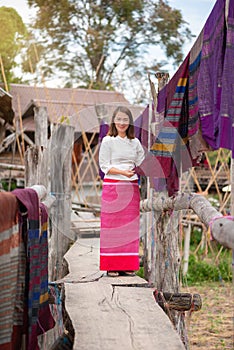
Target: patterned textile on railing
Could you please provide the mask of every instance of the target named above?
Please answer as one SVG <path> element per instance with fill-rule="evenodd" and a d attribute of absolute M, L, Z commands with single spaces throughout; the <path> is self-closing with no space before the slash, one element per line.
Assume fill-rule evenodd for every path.
<path fill-rule="evenodd" d="M 37 335 L 42 333 L 54 327 L 54 321 L 49 309 L 48 300 L 48 258 L 47 235 L 47 227 L 46 225 L 47 217 L 44 209 L 41 205 L 41 216 L 40 218 L 39 205 L 39 201 L 37 193 L 33 189 L 28 188 L 24 189 L 17 189 L 12 192 L 17 198 L 21 207 L 23 206 L 27 212 L 28 227 L 24 227 L 23 234 L 27 239 L 27 259 L 26 284 L 27 308 L 26 321 L 28 329 L 27 330 L 27 350 L 38 350 Z"/>
<path fill-rule="evenodd" d="M 187 147 L 187 140 L 188 120 L 185 118 L 188 114 L 187 108 L 188 108 L 187 94 L 188 88 L 188 75 L 189 55 L 188 55 L 174 77 L 168 84 L 166 89 L 165 102 L 164 108 L 168 108 L 166 111 L 166 116 L 162 127 L 157 138 L 151 148 L 151 153 L 157 158 L 165 178 L 170 178 L 173 168 L 176 167 L 173 171 L 173 178 L 178 177 L 180 171 L 180 167 L 179 165 L 182 160 L 184 169 L 190 168 L 191 163 Z M 152 168 L 152 176 L 154 176 L 154 171 Z M 173 188 L 172 192 L 176 191 L 176 188 Z M 173 96 L 173 88 L 174 89 L 174 95 Z"/>
<path fill-rule="evenodd" d="M 0 192 L 0 267 L 0 321 L 0 348 L 3 350 L 18 350 L 21 346 L 21 340 L 24 312 L 24 300 L 25 278 L 25 249 L 18 221 L 18 204 L 15 196 L 8 192 Z"/>

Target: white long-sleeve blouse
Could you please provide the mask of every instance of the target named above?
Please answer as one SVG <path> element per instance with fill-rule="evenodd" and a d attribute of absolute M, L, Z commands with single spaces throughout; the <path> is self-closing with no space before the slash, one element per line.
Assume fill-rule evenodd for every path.
<path fill-rule="evenodd" d="M 113 167 L 117 168 L 121 170 L 133 170 L 135 167 L 140 165 L 144 159 L 145 154 L 142 146 L 140 142 L 137 138 L 132 139 L 128 139 L 127 136 L 123 138 L 119 136 L 105 136 L 102 141 L 99 152 L 99 165 L 101 169 L 104 173 L 106 179 L 123 180 L 128 180 L 132 181 L 138 179 L 137 175 L 135 174 L 130 178 L 120 174 L 108 174 L 108 171 Z"/>

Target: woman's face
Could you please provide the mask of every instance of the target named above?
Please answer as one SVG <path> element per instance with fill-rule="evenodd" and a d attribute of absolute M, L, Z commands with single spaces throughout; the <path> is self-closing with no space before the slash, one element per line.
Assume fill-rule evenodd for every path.
<path fill-rule="evenodd" d="M 124 113 L 119 111 L 116 115 L 114 119 L 114 122 L 119 136 L 126 136 L 126 132 L 129 126 L 129 119 L 128 115 Z"/>

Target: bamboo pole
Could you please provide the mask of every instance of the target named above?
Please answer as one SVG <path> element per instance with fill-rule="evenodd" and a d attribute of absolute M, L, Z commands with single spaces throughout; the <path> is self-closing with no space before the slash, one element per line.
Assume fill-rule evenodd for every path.
<path fill-rule="evenodd" d="M 17 121 L 15 117 L 13 121 L 15 130 L 15 136 L 18 147 L 19 152 L 21 161 L 21 164 L 24 164 L 24 155 L 23 155 L 19 139 L 19 137 L 18 137 L 20 133 L 18 132 Z"/>
<path fill-rule="evenodd" d="M 18 111 L 20 126 L 21 133 L 22 143 L 22 149 L 23 157 L 25 152 L 24 143 L 24 138 L 23 125 L 22 118 L 21 107 L 20 102 L 19 95 L 17 95 Z"/>
<path fill-rule="evenodd" d="M 8 86 L 5 74 L 4 67 L 1 55 L 0 56 L 0 62 L 2 75 L 4 83 L 5 90 L 8 92 L 9 92 Z"/>
<path fill-rule="evenodd" d="M 185 236 L 184 237 L 184 250 L 183 267 L 183 276 L 185 276 L 187 274 L 188 268 L 189 257 L 190 247 L 191 228 L 191 222 L 190 224 L 189 222 L 187 227 L 184 227 Z"/>
<path fill-rule="evenodd" d="M 10 164 L 6 163 L 0 163 L 0 168 L 6 169 L 9 170 L 16 170 L 23 171 L 25 170 L 25 166 L 23 165 Z"/>

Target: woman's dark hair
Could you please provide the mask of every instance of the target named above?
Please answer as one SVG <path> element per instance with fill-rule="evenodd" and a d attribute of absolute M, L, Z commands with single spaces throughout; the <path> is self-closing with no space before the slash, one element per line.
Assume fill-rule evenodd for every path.
<path fill-rule="evenodd" d="M 118 132 L 116 128 L 114 120 L 118 112 L 121 112 L 126 114 L 129 118 L 129 125 L 127 130 L 126 131 L 126 135 L 129 139 L 133 139 L 135 138 L 135 134 L 133 121 L 133 117 L 131 112 L 128 108 L 123 106 L 118 106 L 113 113 L 109 129 L 108 135 L 116 137 L 118 134 Z"/>

